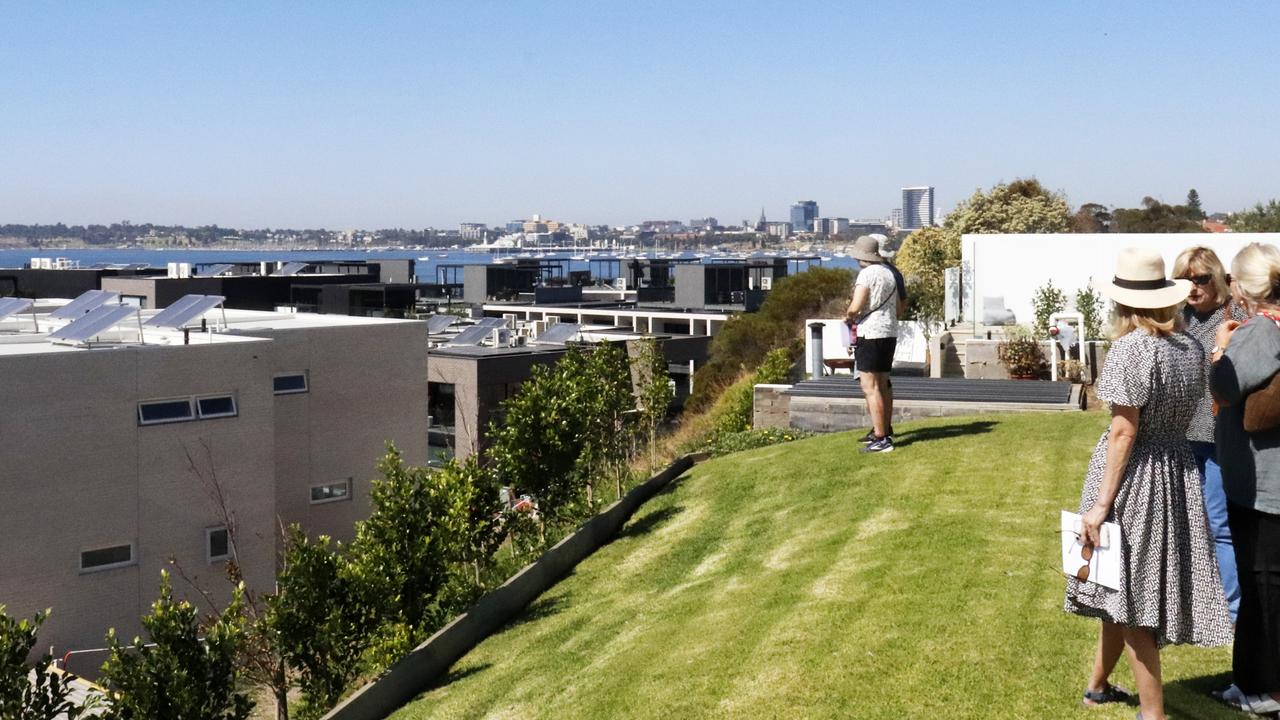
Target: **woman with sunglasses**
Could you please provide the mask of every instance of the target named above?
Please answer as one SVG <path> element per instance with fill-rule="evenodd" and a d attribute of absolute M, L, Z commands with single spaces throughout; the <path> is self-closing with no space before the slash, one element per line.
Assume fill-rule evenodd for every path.
<path fill-rule="evenodd" d="M 1246 323 L 1226 322 L 1219 329 L 1212 355 L 1209 384 L 1221 407 L 1217 419 L 1216 438 L 1238 568 L 1241 595 L 1233 652 L 1233 685 L 1220 697 L 1231 704 L 1257 714 L 1280 712 L 1280 427 L 1244 429 L 1249 394 L 1266 387 L 1280 370 L 1280 250 L 1270 244 L 1251 243 L 1233 258 L 1231 287 L 1234 297 L 1250 316 Z"/>
<path fill-rule="evenodd" d="M 1228 276 L 1222 263 L 1214 251 L 1208 247 L 1198 246 L 1184 249 L 1173 262 L 1173 277 L 1190 281 L 1193 285 L 1181 312 L 1185 330 L 1200 342 L 1208 359 L 1214 345 L 1218 327 L 1229 321 L 1243 321 L 1247 316 L 1232 299 Z M 1240 598 L 1235 555 L 1228 523 L 1227 502 L 1214 442 L 1215 422 L 1210 393 L 1206 391 L 1198 406 L 1187 435 L 1196 458 L 1202 481 L 1201 489 L 1211 534 L 1215 544 L 1217 561 L 1232 623 L 1236 620 Z"/>
<path fill-rule="evenodd" d="M 1150 249 L 1126 248 L 1119 252 L 1114 280 L 1099 284 L 1101 292 L 1115 302 L 1112 345 L 1096 385 L 1097 396 L 1110 406 L 1112 421 L 1096 446 L 1089 463 L 1080 502 L 1082 545 L 1098 547 L 1101 539 L 1100 528 L 1105 520 L 1119 524 L 1122 576 L 1119 590 L 1077 577 L 1068 577 L 1064 608 L 1069 612 L 1103 621 L 1083 702 L 1089 706 L 1130 700 L 1129 693 L 1110 684 L 1109 677 L 1126 647 L 1139 694 L 1141 720 L 1165 720 L 1159 648 L 1168 644 L 1225 645 L 1232 640 L 1231 626 L 1204 514 L 1197 465 L 1185 435 L 1205 389 L 1206 358 L 1198 343 L 1181 330 L 1178 306 L 1185 300 L 1193 283 L 1186 280 L 1167 280 L 1162 255 Z"/>

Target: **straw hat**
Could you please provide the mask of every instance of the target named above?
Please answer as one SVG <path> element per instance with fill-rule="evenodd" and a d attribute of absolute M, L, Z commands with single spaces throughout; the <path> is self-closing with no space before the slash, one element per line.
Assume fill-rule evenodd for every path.
<path fill-rule="evenodd" d="M 861 261 L 873 263 L 880 263 L 884 262 L 884 258 L 879 254 L 880 243 L 876 238 L 870 235 L 863 235 L 856 239 L 849 254 L 853 258 Z"/>
<path fill-rule="evenodd" d="M 1192 282 L 1184 279 L 1166 280 L 1164 259 L 1157 251 L 1145 248 L 1128 247 L 1121 250 L 1117 258 L 1115 275 L 1112 280 L 1099 283 L 1099 290 L 1116 303 L 1134 308 L 1153 309 L 1174 306 L 1186 299 L 1192 288 Z"/>

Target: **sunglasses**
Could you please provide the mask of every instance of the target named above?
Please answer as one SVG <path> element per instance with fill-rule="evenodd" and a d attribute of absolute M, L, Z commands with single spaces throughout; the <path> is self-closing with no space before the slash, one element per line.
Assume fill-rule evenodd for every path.
<path fill-rule="evenodd" d="M 1087 581 L 1090 573 L 1090 565 L 1089 563 L 1093 556 L 1094 548 L 1093 544 L 1084 544 L 1081 550 L 1081 557 L 1085 562 L 1079 570 L 1075 573 L 1074 577 L 1081 582 Z"/>
<path fill-rule="evenodd" d="M 1210 284 L 1213 280 L 1213 274 L 1202 274 L 1200 275 L 1179 277 L 1179 279 L 1185 279 L 1191 281 L 1194 285 L 1203 287 Z M 1231 281 L 1231 277 L 1228 273 L 1224 278 L 1229 285 Z"/>

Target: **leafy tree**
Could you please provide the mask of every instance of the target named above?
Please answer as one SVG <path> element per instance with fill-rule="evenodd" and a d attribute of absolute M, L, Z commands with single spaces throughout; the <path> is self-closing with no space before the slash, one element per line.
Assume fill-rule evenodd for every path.
<path fill-rule="evenodd" d="M 243 590 L 237 589 L 230 606 L 202 627 L 195 608 L 188 602 L 174 600 L 168 573 L 162 572 L 159 598 L 152 604 L 150 613 L 141 619 L 151 644 L 143 644 L 142 639 L 135 639 L 132 647 L 123 646 L 112 629 L 108 635 L 109 656 L 103 667 L 103 682 L 108 689 L 106 717 L 112 720 L 142 720 L 154 718 L 172 718 L 176 720 L 243 720 L 249 716 L 254 703 L 238 688 L 240 676 L 236 661 L 246 633 L 242 610 Z"/>
<path fill-rule="evenodd" d="M 32 667 L 25 662 L 36 642 L 39 629 L 50 614 L 48 610 L 36 614 L 31 620 L 10 618 L 4 611 L 6 606 L 0 604 L 0 717 L 9 720 L 54 720 L 59 717 L 71 720 L 82 717 L 92 705 L 82 706 L 75 704 L 69 697 L 71 690 L 69 677 L 50 670 L 52 659 L 47 653 Z"/>
<path fill-rule="evenodd" d="M 1205 214 L 1202 208 L 1200 197 L 1197 190 L 1193 188 L 1188 191 L 1187 199 L 1185 206 L 1188 210 L 1190 215 L 1198 219 L 1205 219 Z"/>
<path fill-rule="evenodd" d="M 1117 232 L 1128 233 L 1179 233 L 1202 232 L 1199 212 L 1190 210 L 1187 206 L 1173 206 L 1162 203 L 1149 196 L 1143 199 L 1141 208 L 1117 208 L 1114 213 L 1114 227 Z"/>
<path fill-rule="evenodd" d="M 1094 203 L 1085 203 L 1071 217 L 1071 231 L 1077 233 L 1104 233 L 1110 231 L 1113 220 L 1112 214 L 1105 205 Z"/>
<path fill-rule="evenodd" d="M 520 492 L 533 494 L 544 516 L 557 522 L 579 516 L 592 501 L 592 483 L 610 467 L 618 464 L 626 447 L 623 416 L 634 407 L 625 352 L 611 345 L 600 345 L 587 352 L 573 347 L 552 366 L 537 367 L 515 395 L 503 402 L 504 422 L 491 424 L 489 457 L 499 478 Z"/>
<path fill-rule="evenodd" d="M 909 288 L 908 296 L 909 300 L 908 316 L 922 320 L 927 324 L 939 321 L 944 317 L 945 305 L 945 269 L 961 265 L 961 251 L 959 235 L 939 227 L 926 227 L 915 231 L 907 237 L 895 259 L 897 266 L 903 274 Z"/>
<path fill-rule="evenodd" d="M 674 394 L 661 344 L 655 338 L 649 337 L 639 341 L 636 355 L 632 359 L 632 375 L 637 397 L 637 406 L 640 412 L 641 425 L 648 435 L 648 446 L 650 471 L 656 467 L 657 430 L 668 413 Z M 621 495 L 620 485 L 617 494 Z"/>
<path fill-rule="evenodd" d="M 333 547 L 330 538 L 322 536 L 312 543 L 298 526 L 288 528 L 276 592 L 266 598 L 265 629 L 272 634 L 283 658 L 297 672 L 303 696 L 298 715 L 303 718 L 317 718 L 335 704 L 362 671 L 361 658 L 370 645 L 379 624 L 375 603 L 370 599 L 369 589 L 377 579 L 361 575 L 358 568 L 346 558 L 340 543 Z"/>
<path fill-rule="evenodd" d="M 1280 232 L 1280 201 L 1273 199 L 1264 204 L 1259 203 L 1250 209 L 1231 214 L 1228 223 L 1233 231 L 1240 232 Z"/>
<path fill-rule="evenodd" d="M 775 284 L 757 312 L 741 314 L 731 317 L 712 340 L 708 362 L 695 372 L 693 394 L 686 403 L 686 411 L 698 411 L 707 408 L 721 392 L 745 372 L 754 370 L 772 349 L 787 347 L 794 362 L 803 351 L 804 320 L 832 312 L 833 303 L 842 305 L 833 311 L 842 315 L 850 295 L 853 276 L 847 269 L 813 268 L 806 271 L 783 278 Z"/>
<path fill-rule="evenodd" d="M 943 227 L 957 236 L 969 233 L 1059 233 L 1067 231 L 1070 223 L 1069 210 L 1064 196 L 1045 189 L 1037 179 L 1029 178 L 998 184 L 986 193 L 978 190 L 966 200 L 961 202 L 947 217 Z"/>
<path fill-rule="evenodd" d="M 388 444 L 387 452 L 377 465 L 382 477 L 373 481 L 370 494 L 372 510 L 368 518 L 358 523 L 350 554 L 358 577 L 371 580 L 383 621 L 401 622 L 413 632 L 435 627 L 448 611 L 438 606 L 439 594 L 466 559 L 470 538 L 470 513 L 477 491 L 471 476 L 462 472 L 456 462 L 438 471 L 429 468 L 406 466 L 401 455 L 394 445 Z"/>

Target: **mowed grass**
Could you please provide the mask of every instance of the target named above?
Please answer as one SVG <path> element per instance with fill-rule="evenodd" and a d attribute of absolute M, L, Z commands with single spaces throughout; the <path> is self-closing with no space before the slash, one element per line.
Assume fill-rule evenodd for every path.
<path fill-rule="evenodd" d="M 855 433 L 836 434 L 733 455 L 700 465 L 640 511 L 624 532 L 531 606 L 524 616 L 484 642 L 456 665 L 447 679 L 393 716 L 397 718 L 468 718 L 1133 718 L 1133 707 L 1080 709 L 1079 701 L 1092 656 L 1098 623 L 1063 613 L 1057 513 L 1076 507 L 1086 461 L 1108 418 L 1098 412 L 949 419 L 902 425 L 898 451 L 881 456 L 859 456 Z M 1171 718 L 1241 718 L 1206 695 L 1229 682 L 1230 651 L 1175 647 L 1162 653 Z M 1115 679 L 1133 687 L 1124 660 Z"/>

